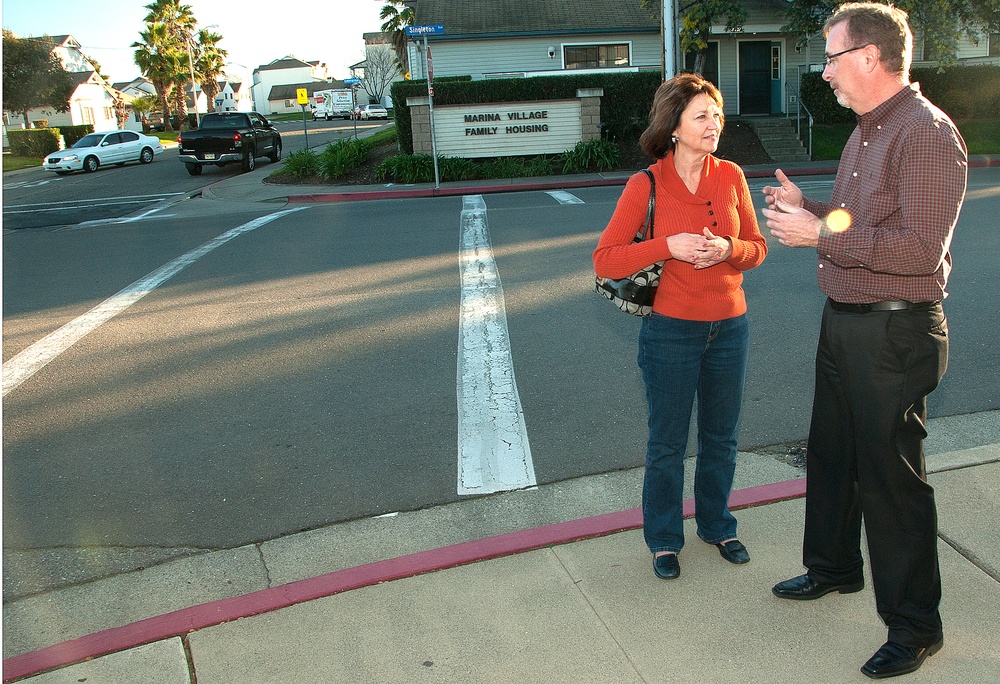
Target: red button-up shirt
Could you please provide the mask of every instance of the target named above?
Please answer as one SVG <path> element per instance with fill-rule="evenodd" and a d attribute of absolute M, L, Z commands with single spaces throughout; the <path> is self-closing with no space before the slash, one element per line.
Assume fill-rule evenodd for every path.
<path fill-rule="evenodd" d="M 818 282 L 821 290 L 834 300 L 847 303 L 869 303 L 882 300 L 935 301 L 943 299 L 951 266 L 950 243 L 966 191 L 968 163 L 966 144 L 948 116 L 922 96 L 915 82 L 870 112 L 858 117 L 858 125 L 845 147 L 829 204 L 806 199 L 803 207 L 822 218 L 827 218 L 818 243 Z M 836 231 L 837 226 L 843 228 L 843 216 L 830 216 L 837 209 L 845 210 L 850 223 L 846 230 Z"/>

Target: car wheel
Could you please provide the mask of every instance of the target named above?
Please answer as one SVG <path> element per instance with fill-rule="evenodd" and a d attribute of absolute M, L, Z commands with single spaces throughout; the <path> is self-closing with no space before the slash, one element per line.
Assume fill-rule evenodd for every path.
<path fill-rule="evenodd" d="M 197 176 L 201 175 L 202 171 L 202 166 L 198 164 L 185 164 L 187 170 L 189 174 L 193 176 Z"/>
<path fill-rule="evenodd" d="M 248 147 L 244 152 L 244 155 L 241 163 L 242 171 L 245 172 L 252 172 L 255 168 L 255 151 Z"/>
<path fill-rule="evenodd" d="M 141 152 L 139 159 L 140 163 L 145 164 L 152 163 L 154 156 L 153 150 L 148 147 L 144 147 Z"/>
<path fill-rule="evenodd" d="M 269 156 L 270 161 L 275 163 L 281 160 L 281 156 L 282 148 L 281 141 L 277 140 L 273 147 L 272 152 Z"/>
<path fill-rule="evenodd" d="M 100 165 L 98 158 L 94 156 L 88 156 L 83 163 L 83 171 L 90 173 L 96 171 Z"/>

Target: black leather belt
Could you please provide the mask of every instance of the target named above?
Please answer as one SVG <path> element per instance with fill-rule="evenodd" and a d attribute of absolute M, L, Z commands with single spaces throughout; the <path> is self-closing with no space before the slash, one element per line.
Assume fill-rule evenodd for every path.
<path fill-rule="evenodd" d="M 859 304 L 851 303 L 843 303 L 830 299 L 829 300 L 831 307 L 838 312 L 867 313 L 874 311 L 924 310 L 927 310 L 940 302 L 919 302 L 915 303 L 904 300 L 893 300 Z"/>

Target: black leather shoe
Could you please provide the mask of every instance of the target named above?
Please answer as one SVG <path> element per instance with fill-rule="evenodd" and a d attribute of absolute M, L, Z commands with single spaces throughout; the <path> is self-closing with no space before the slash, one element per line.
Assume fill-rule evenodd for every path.
<path fill-rule="evenodd" d="M 676 554 L 666 554 L 659 556 L 654 556 L 653 563 L 653 567 L 655 575 L 662 579 L 673 579 L 678 577 L 680 573 L 680 568 L 677 556 Z"/>
<path fill-rule="evenodd" d="M 820 584 L 813 580 L 809 575 L 805 574 L 776 584 L 772 589 L 773 594 L 780 598 L 799 600 L 810 600 L 819 598 L 834 591 L 844 594 L 861 591 L 865 586 L 863 580 L 855 583 L 833 584 Z"/>
<path fill-rule="evenodd" d="M 739 540 L 731 540 L 724 543 L 715 545 L 719 550 L 722 557 L 731 563 L 736 564 L 743 564 L 749 562 L 750 558 L 748 551 L 744 545 Z"/>
<path fill-rule="evenodd" d="M 904 646 L 888 640 L 861 668 L 861 672 L 871 678 L 877 679 L 886 678 L 913 672 L 919 669 L 925 659 L 939 651 L 943 645 L 943 637 L 930 646 L 920 648 Z"/>

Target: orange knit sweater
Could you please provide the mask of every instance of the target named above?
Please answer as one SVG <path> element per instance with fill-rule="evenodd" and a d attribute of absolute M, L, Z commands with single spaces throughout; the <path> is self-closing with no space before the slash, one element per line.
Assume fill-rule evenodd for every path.
<path fill-rule="evenodd" d="M 656 180 L 656 200 L 653 239 L 634 244 L 632 240 L 645 221 L 650 184 L 644 173 L 637 173 L 629 179 L 593 254 L 594 272 L 601 277 L 624 278 L 656 261 L 664 261 L 660 284 L 652 307 L 655 312 L 675 318 L 702 321 L 718 321 L 746 313 L 746 301 L 742 286 L 742 272 L 754 268 L 763 262 L 767 252 L 766 242 L 759 230 L 754 207 L 742 169 L 736 164 L 708 156 L 696 195 L 690 192 L 677 173 L 671 153 L 649 167 Z M 666 241 L 666 236 L 683 233 L 701 234 L 706 226 L 717 236 L 727 237 L 734 248 L 728 260 L 709 268 L 696 270 L 693 264 L 673 259 Z"/>

